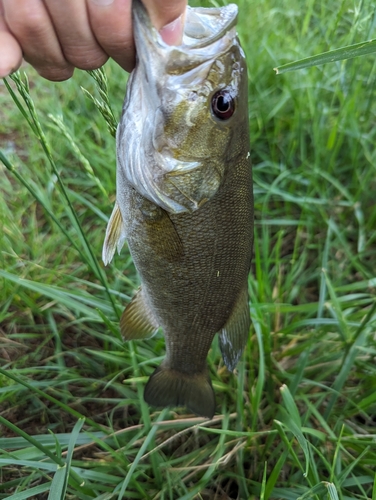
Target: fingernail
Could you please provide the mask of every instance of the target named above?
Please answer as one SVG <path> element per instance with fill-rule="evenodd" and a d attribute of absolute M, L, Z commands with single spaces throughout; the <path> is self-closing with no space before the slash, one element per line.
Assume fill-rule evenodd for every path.
<path fill-rule="evenodd" d="M 182 43 L 183 29 L 183 20 L 182 15 L 170 23 L 166 25 L 160 30 L 160 34 L 164 42 L 169 45 L 179 45 Z"/>
<path fill-rule="evenodd" d="M 91 2 L 97 5 L 104 6 L 106 6 L 112 4 L 114 0 L 91 0 Z"/>

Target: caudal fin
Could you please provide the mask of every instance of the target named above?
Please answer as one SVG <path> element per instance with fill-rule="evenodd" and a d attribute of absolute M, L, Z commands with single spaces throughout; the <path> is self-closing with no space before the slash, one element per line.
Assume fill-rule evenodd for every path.
<path fill-rule="evenodd" d="M 160 407 L 177 406 L 184 406 L 188 408 L 193 412 L 200 416 L 212 418 L 215 411 L 215 396 L 209 376 L 207 372 L 191 375 L 186 374 L 173 370 L 161 365 L 154 372 L 147 383 L 144 393 L 144 398 L 147 403 L 153 406 Z"/>

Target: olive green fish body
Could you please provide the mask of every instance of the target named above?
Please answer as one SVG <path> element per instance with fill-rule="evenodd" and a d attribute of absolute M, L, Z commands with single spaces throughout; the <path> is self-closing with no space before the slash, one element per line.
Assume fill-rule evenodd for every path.
<path fill-rule="evenodd" d="M 121 123 L 118 130 L 117 202 L 108 227 L 104 248 L 104 262 L 111 260 L 116 247 L 120 248 L 126 237 L 133 260 L 141 278 L 141 289 L 124 311 L 120 326 L 125 340 L 151 337 L 161 326 L 166 338 L 166 357 L 151 377 L 145 389 L 145 401 L 156 406 L 186 406 L 199 415 L 211 417 L 215 409 L 215 399 L 207 369 L 206 358 L 215 334 L 219 333 L 220 347 L 228 369 L 234 369 L 247 340 L 250 322 L 248 301 L 247 282 L 251 259 L 253 236 L 253 208 L 252 175 L 249 157 L 249 142 L 247 100 L 247 83 L 244 57 L 234 32 L 234 5 L 222 14 L 221 9 L 210 9 L 208 22 L 205 8 L 191 14 L 189 30 L 200 40 L 200 30 L 207 30 L 209 57 L 205 51 L 205 44 L 175 53 L 173 48 L 163 46 L 157 35 L 145 42 L 145 26 L 152 31 L 144 11 L 138 1 L 134 3 L 136 44 L 138 52 L 144 51 L 129 84 Z M 222 39 L 214 29 L 210 19 L 218 14 L 222 15 Z M 226 113 L 225 118 L 213 116 L 213 101 Z M 164 63 L 150 68 L 151 54 Z M 235 108 L 228 111 L 228 104 L 217 99 L 230 99 Z M 144 38 L 137 36 L 137 29 L 143 30 Z M 198 75 L 192 74 L 198 66 Z"/>

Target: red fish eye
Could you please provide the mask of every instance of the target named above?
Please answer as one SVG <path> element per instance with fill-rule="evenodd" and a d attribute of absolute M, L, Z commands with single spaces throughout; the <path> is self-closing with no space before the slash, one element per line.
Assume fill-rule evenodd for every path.
<path fill-rule="evenodd" d="M 221 120 L 226 120 L 230 118 L 233 114 L 235 110 L 235 101 L 230 91 L 226 90 L 220 90 L 214 94 L 211 101 L 211 105 L 212 111 L 215 116 Z"/>

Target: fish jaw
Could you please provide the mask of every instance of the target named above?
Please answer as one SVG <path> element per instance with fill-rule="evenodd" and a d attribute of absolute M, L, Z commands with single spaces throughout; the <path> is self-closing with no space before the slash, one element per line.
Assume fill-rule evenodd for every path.
<path fill-rule="evenodd" d="M 136 67 L 128 83 L 127 92 L 117 138 L 117 163 L 122 177 L 144 196 L 171 213 L 193 212 L 211 199 L 221 184 L 224 174 L 223 155 L 239 122 L 248 119 L 240 110 L 234 118 L 225 123 L 216 120 L 211 111 L 211 100 L 216 91 L 227 87 L 240 102 L 245 70 L 244 55 L 240 47 L 235 30 L 237 7 L 232 5 L 219 9 L 188 9 L 182 45 L 173 47 L 165 43 L 157 31 L 151 24 L 145 9 L 140 2 L 136 0 L 133 8 L 135 41 L 138 56 Z"/>

